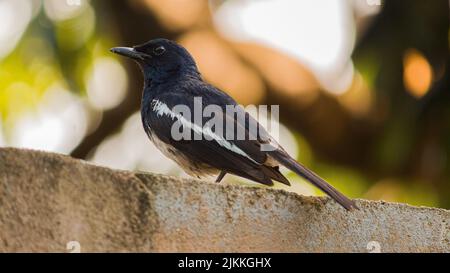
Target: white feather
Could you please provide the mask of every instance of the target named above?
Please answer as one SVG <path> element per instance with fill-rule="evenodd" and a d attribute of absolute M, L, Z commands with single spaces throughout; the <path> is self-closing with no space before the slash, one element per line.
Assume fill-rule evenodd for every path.
<path fill-rule="evenodd" d="M 175 118 L 180 121 L 183 126 L 194 131 L 196 133 L 202 135 L 206 135 L 213 139 L 221 146 L 233 152 L 243 156 L 249 159 L 255 163 L 260 164 L 254 160 L 247 154 L 241 149 L 234 144 L 228 141 L 224 138 L 214 133 L 210 127 L 203 127 L 191 122 L 181 115 L 181 114 L 173 112 L 166 104 L 158 100 L 154 99 L 153 101 L 153 111 L 156 112 L 157 116 L 161 116 L 165 115 L 169 117 L 173 120 Z"/>

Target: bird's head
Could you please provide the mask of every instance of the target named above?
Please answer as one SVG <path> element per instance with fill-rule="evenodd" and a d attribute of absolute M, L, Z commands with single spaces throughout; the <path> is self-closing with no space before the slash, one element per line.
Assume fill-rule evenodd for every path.
<path fill-rule="evenodd" d="M 143 71 L 144 76 L 155 79 L 167 77 L 177 73 L 188 73 L 199 74 L 194 60 L 186 49 L 173 41 L 160 38 L 158 39 L 151 40 L 144 44 L 131 47 L 115 47 L 111 49 L 112 52 L 132 59 L 137 62 Z"/>

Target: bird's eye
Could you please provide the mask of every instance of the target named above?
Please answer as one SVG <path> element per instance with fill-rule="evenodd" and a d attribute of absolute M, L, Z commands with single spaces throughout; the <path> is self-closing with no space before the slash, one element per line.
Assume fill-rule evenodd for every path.
<path fill-rule="evenodd" d="M 153 53 L 156 55 L 161 55 L 167 50 L 163 47 L 165 46 L 159 46 L 155 48 L 154 47 Z"/>

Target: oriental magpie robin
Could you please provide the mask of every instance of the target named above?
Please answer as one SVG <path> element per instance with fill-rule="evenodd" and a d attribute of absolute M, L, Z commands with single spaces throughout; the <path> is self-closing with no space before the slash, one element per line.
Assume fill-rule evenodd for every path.
<path fill-rule="evenodd" d="M 141 116 L 143 125 L 146 132 L 158 149 L 181 166 L 188 174 L 198 177 L 209 175 L 217 175 L 216 182 L 220 182 L 227 173 L 239 176 L 267 185 L 273 185 L 273 180 L 289 185 L 289 181 L 279 172 L 279 165 L 283 165 L 319 188 L 347 209 L 357 208 L 354 202 L 346 197 L 314 173 L 296 161 L 241 107 L 227 94 L 203 80 L 193 58 L 186 49 L 174 42 L 166 39 L 154 39 L 144 44 L 132 47 L 117 47 L 110 49 L 114 53 L 128 57 L 137 62 L 143 73 L 145 82 L 141 105 Z M 225 127 L 225 133 L 217 133 L 221 128 L 213 128 L 208 122 L 209 118 L 202 116 L 198 119 L 185 114 L 195 109 L 198 98 L 202 101 L 200 109 L 206 112 L 208 107 L 213 106 L 222 110 L 221 114 L 214 112 L 214 117 L 226 124 L 231 124 L 233 129 Z M 180 129 L 187 129 L 188 133 L 179 138 Z M 227 110 L 230 105 L 235 110 L 231 115 Z M 244 137 L 236 137 L 239 130 L 244 133 Z M 257 131 L 253 130 L 252 124 L 256 124 Z"/>

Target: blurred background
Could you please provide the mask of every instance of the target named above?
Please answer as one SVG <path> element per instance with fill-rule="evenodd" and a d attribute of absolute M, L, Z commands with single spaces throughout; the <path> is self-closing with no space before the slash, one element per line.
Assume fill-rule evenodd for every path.
<path fill-rule="evenodd" d="M 107 167 L 186 176 L 177 166 L 159 153 L 146 137 L 141 125 L 139 110 L 142 85 L 142 77 L 137 65 L 108 51 L 112 46 L 131 46 L 159 37 L 177 40 L 193 54 L 205 79 L 224 90 L 244 105 L 255 104 L 280 105 L 280 141 L 292 155 L 351 197 L 402 202 L 418 205 L 450 208 L 450 175 L 449 0 L 391 0 L 135 0 L 113 1 L 99 0 L 0 0 L 0 146 L 22 147 L 63 153 Z M 274 186 L 306 195 L 322 194 L 300 178 L 284 170 L 293 187 Z M 226 183 L 257 185 L 228 175 Z"/>

